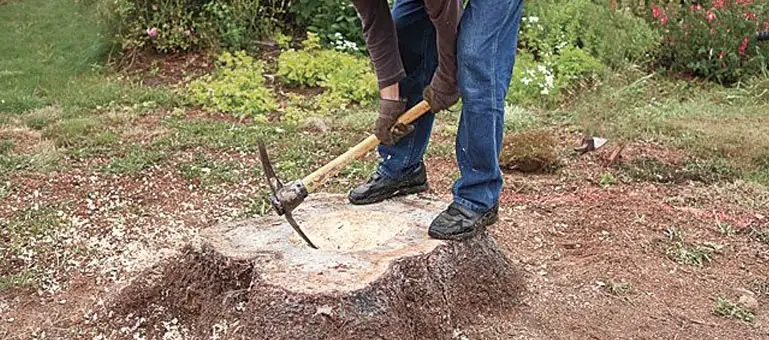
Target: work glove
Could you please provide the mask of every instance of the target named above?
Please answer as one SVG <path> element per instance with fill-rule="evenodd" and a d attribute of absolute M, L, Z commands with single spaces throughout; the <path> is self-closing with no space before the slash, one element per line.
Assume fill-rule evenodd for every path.
<path fill-rule="evenodd" d="M 380 99 L 379 102 L 379 116 L 375 124 L 375 134 L 382 144 L 387 145 L 391 145 L 396 144 L 399 140 L 413 131 L 414 127 L 413 125 L 397 124 L 397 120 L 407 109 L 407 103 L 405 99 L 397 100 Z"/>
<path fill-rule="evenodd" d="M 437 113 L 446 109 L 447 109 L 457 103 L 459 99 L 459 94 L 456 90 L 448 92 L 438 90 L 431 84 L 424 89 L 423 93 L 423 97 L 426 102 L 430 105 L 430 109 L 432 113 Z"/>

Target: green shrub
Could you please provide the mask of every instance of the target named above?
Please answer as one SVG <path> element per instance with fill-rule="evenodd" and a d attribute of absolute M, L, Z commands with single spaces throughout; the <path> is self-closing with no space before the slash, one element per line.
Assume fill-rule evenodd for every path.
<path fill-rule="evenodd" d="M 769 21 L 765 21 L 769 12 L 769 1 L 717 0 L 702 5 L 682 6 L 676 3 L 663 8 L 653 7 L 648 10 L 648 17 L 665 35 L 659 58 L 663 65 L 675 72 L 688 73 L 714 80 L 724 84 L 728 84 L 761 74 L 765 70 L 769 56 L 769 45 L 758 43 L 756 39 L 756 31 L 769 29 Z"/>
<path fill-rule="evenodd" d="M 217 58 L 216 65 L 217 69 L 214 74 L 205 75 L 191 82 L 187 88 L 188 98 L 194 103 L 200 105 L 206 109 L 229 113 L 239 118 L 250 116 L 256 119 L 263 119 L 266 114 L 277 110 L 277 104 L 272 90 L 265 86 L 265 79 L 263 74 L 264 62 L 255 60 L 242 51 L 236 53 L 224 52 Z"/>
<path fill-rule="evenodd" d="M 557 54 L 563 49 L 570 46 L 580 48 L 610 67 L 619 67 L 628 61 L 634 62 L 642 59 L 659 44 L 660 35 L 648 24 L 628 11 L 611 11 L 606 1 L 576 0 L 539 0 L 525 3 L 526 16 L 522 20 L 520 40 L 521 46 L 529 50 L 538 59 Z"/>
<path fill-rule="evenodd" d="M 246 0 L 98 0 L 97 9 L 113 29 L 116 41 L 124 51 L 135 51 L 148 47 L 161 52 L 181 52 L 199 48 L 222 48 L 237 50 L 248 47 L 250 39 L 272 33 L 276 28 L 283 26 L 289 2 L 271 0 L 254 2 Z"/>
<path fill-rule="evenodd" d="M 509 104 L 526 105 L 549 107 L 562 102 L 563 98 L 569 92 L 591 84 L 599 80 L 605 71 L 605 67 L 595 58 L 578 48 L 572 47 L 565 47 L 558 55 L 548 56 L 538 63 L 531 54 L 525 51 L 518 52 L 513 74 L 506 99 Z"/>
<path fill-rule="evenodd" d="M 322 43 L 328 45 L 332 45 L 337 49 L 352 52 L 356 52 L 362 49 L 365 44 L 362 34 L 361 27 L 361 23 L 356 11 L 350 0 L 296 0 L 291 7 L 291 11 L 296 17 L 296 24 L 300 27 L 306 27 L 308 31 L 318 34 Z"/>
<path fill-rule="evenodd" d="M 372 103 L 376 98 L 378 91 L 376 77 L 367 58 L 362 56 L 356 56 L 333 50 L 321 49 L 319 37 L 311 32 L 303 43 L 303 49 L 285 51 L 278 58 L 278 75 L 283 83 L 291 86 L 302 87 L 322 87 L 326 89 L 318 101 L 322 109 L 336 109 L 354 103 L 366 105 Z"/>

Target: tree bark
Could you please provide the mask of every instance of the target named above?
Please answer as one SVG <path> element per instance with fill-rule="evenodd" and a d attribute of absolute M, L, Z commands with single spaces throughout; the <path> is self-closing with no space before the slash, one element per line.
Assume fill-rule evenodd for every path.
<path fill-rule="evenodd" d="M 523 290 L 521 277 L 497 247 L 492 237 L 485 232 L 464 242 L 446 242 L 429 239 L 426 235 L 427 226 L 442 205 L 411 197 L 364 207 L 349 206 L 341 196 L 325 196 L 304 202 L 294 214 L 300 223 L 323 220 L 317 214 L 330 216 L 330 223 L 305 230 L 310 238 L 314 237 L 326 246 L 317 251 L 301 245 L 277 216 L 225 224 L 204 232 L 201 244 L 187 246 L 178 259 L 163 264 L 148 272 L 121 292 L 109 306 L 113 316 L 106 322 L 111 330 L 109 338 L 132 337 L 115 330 L 127 327 L 150 338 L 161 338 L 169 332 L 168 322 L 176 319 L 177 332 L 196 338 L 210 338 L 214 331 L 222 339 L 452 339 L 457 332 L 480 316 L 491 316 L 502 310 L 515 307 Z M 322 230 L 341 225 L 339 233 L 351 234 L 358 230 L 366 230 L 364 220 L 379 222 L 376 216 L 382 212 L 402 214 L 389 220 L 394 223 L 413 222 L 405 226 L 381 225 L 382 230 L 394 227 L 398 232 L 381 232 L 380 242 L 334 249 L 324 242 Z M 355 223 L 347 225 L 337 220 L 344 216 L 356 216 Z M 340 234 L 327 234 L 333 239 Z M 143 319 L 142 326 L 135 327 Z"/>

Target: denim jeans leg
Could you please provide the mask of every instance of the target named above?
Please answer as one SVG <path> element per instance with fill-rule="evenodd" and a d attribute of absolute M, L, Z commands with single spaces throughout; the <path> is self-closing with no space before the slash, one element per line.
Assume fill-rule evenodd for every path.
<path fill-rule="evenodd" d="M 396 0 L 392 10 L 392 14 L 396 27 L 399 49 L 407 77 L 399 83 L 401 97 L 408 98 L 408 107 L 411 108 L 422 100 L 422 93 L 424 89 L 430 82 L 437 66 L 437 53 L 435 29 L 429 18 L 424 6 L 424 0 Z M 403 176 L 421 163 L 431 135 L 435 115 L 429 112 L 414 122 L 416 129 L 393 146 L 379 145 L 378 150 L 382 160 L 378 169 L 379 173 L 390 178 L 397 178 Z"/>
<path fill-rule="evenodd" d="M 455 203 L 473 211 L 482 212 L 488 210 L 497 203 L 503 182 L 498 156 L 501 150 L 504 127 L 504 116 L 505 98 L 511 78 L 515 60 L 519 26 L 523 4 L 523 0 L 470 0 L 464 12 L 460 25 L 457 47 L 458 67 L 458 83 L 463 105 L 456 142 L 457 160 L 461 176 L 455 184 L 453 190 Z"/>

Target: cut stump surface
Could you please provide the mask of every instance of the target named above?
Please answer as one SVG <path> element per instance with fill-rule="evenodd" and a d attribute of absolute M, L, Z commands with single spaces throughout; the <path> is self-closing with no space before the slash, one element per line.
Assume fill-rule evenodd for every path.
<path fill-rule="evenodd" d="M 342 195 L 314 195 L 293 211 L 293 215 L 307 235 L 320 249 L 313 249 L 307 246 L 282 217 L 272 215 L 262 218 L 226 223 L 203 231 L 200 245 L 189 245 L 179 258 L 164 263 L 143 275 L 119 294 L 110 306 L 113 316 L 109 321 L 111 330 L 130 327 L 150 338 L 163 336 L 169 321 L 176 319 L 179 328 L 193 337 L 208 338 L 218 326 L 220 339 L 452 339 L 460 329 L 480 316 L 491 315 L 517 305 L 522 291 L 522 279 L 486 232 L 464 242 L 434 240 L 428 237 L 427 228 L 434 217 L 445 207 L 445 203 L 417 197 L 406 197 L 368 206 L 352 206 Z M 116 337 L 134 334 L 111 334 Z"/>

